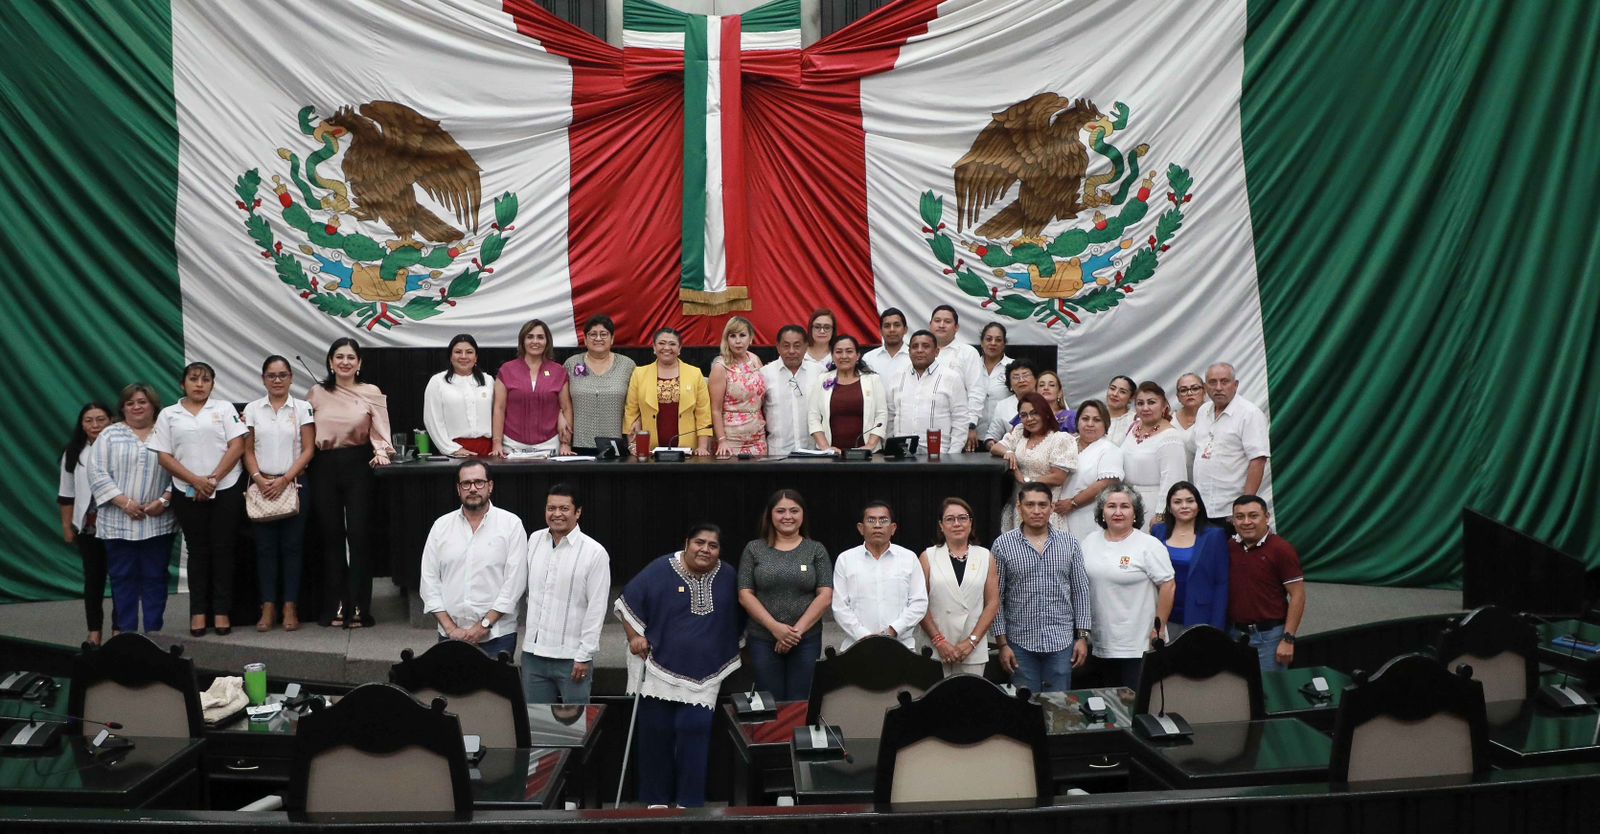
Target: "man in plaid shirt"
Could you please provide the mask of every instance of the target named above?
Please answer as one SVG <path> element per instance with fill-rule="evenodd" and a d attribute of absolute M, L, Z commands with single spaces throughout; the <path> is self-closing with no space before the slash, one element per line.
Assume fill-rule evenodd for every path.
<path fill-rule="evenodd" d="M 1053 503 L 1049 485 L 1030 481 L 1019 488 L 1018 505 L 1021 527 L 1000 535 L 990 547 L 999 568 L 1002 609 L 991 630 L 1000 648 L 999 662 L 1012 676 L 1012 684 L 1036 693 L 1071 689 L 1072 668 L 1082 666 L 1087 656 L 1091 617 L 1090 591 L 1079 544 L 1070 534 L 1052 529 L 1049 523 Z"/>

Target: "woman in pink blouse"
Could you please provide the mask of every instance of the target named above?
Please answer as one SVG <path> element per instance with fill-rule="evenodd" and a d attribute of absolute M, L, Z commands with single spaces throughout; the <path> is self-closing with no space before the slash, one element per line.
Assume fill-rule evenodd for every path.
<path fill-rule="evenodd" d="M 492 428 L 492 457 L 534 453 L 571 455 L 572 407 L 566 369 L 552 359 L 553 337 L 550 328 L 540 319 L 528 321 L 519 331 L 516 357 L 502 365 L 497 373 Z"/>
<path fill-rule="evenodd" d="M 361 354 L 357 341 L 346 336 L 334 341 L 327 354 L 328 377 L 309 391 L 307 398 L 313 409 L 317 450 L 311 482 L 323 551 L 323 614 L 320 620 L 324 626 L 357 628 L 371 626 L 372 565 L 371 530 L 375 488 L 371 467 L 389 465 L 391 453 L 389 415 L 385 397 L 377 386 L 360 382 Z M 348 545 L 348 568 L 346 564 L 346 541 Z"/>

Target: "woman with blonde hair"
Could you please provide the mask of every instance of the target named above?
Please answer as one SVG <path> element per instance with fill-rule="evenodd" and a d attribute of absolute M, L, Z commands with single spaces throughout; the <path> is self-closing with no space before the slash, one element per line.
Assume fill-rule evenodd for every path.
<path fill-rule="evenodd" d="M 720 354 L 712 363 L 709 379 L 709 395 L 716 440 L 716 456 L 723 459 L 737 455 L 765 456 L 767 452 L 763 406 L 767 386 L 762 371 L 763 363 L 749 349 L 754 337 L 754 328 L 747 319 L 735 315 L 725 324 L 720 347 Z"/>

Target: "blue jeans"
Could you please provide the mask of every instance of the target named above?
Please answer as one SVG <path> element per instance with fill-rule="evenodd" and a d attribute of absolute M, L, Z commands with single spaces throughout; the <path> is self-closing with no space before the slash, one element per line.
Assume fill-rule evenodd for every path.
<path fill-rule="evenodd" d="M 1240 635 L 1248 635 L 1250 647 L 1257 652 L 1261 672 L 1278 671 L 1287 668 L 1276 661 L 1276 650 L 1285 632 L 1285 625 L 1279 625 L 1273 628 L 1262 630 L 1250 630 L 1232 629 L 1231 634 L 1236 640 Z"/>
<path fill-rule="evenodd" d="M 581 682 L 572 680 L 573 660 L 541 657 L 529 652 L 522 652 L 521 671 L 525 702 L 532 704 L 589 704 L 594 665 L 590 664 L 590 672 Z"/>
<path fill-rule="evenodd" d="M 143 623 L 146 633 L 162 630 L 168 587 L 168 569 L 171 559 L 173 534 L 164 534 L 140 541 L 105 539 L 108 571 L 112 586 L 114 628 L 121 632 L 138 632 L 140 624 L 140 606 L 143 605 Z"/>
<path fill-rule="evenodd" d="M 263 604 L 276 602 L 297 603 L 302 578 L 304 532 L 306 524 L 307 507 L 302 503 L 302 510 L 294 516 L 276 521 L 253 524 L 260 600 Z M 301 496 L 303 502 L 309 495 L 302 487 Z M 279 590 L 280 575 L 282 581 L 281 594 Z"/>
<path fill-rule="evenodd" d="M 756 688 L 770 692 L 777 701 L 798 701 L 808 699 L 815 666 L 820 652 L 821 628 L 815 628 L 793 648 L 782 655 L 775 651 L 775 641 L 753 638 L 747 639 Z"/>
<path fill-rule="evenodd" d="M 1031 652 L 1012 643 L 1011 647 L 1017 662 L 1017 668 L 1012 674 L 1011 683 L 1018 688 L 1026 688 L 1032 693 L 1068 691 L 1071 687 L 1073 646 L 1054 652 Z"/>

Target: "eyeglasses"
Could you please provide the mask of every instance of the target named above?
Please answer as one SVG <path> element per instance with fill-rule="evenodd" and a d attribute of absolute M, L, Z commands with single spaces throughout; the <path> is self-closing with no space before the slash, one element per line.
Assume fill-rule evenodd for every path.
<path fill-rule="evenodd" d="M 469 491 L 483 489 L 491 482 L 485 479 L 473 479 L 475 480 L 458 481 L 457 486 L 461 489 Z"/>
<path fill-rule="evenodd" d="M 269 373 L 264 375 L 264 379 L 271 381 L 284 381 L 292 378 L 292 373 L 288 372 L 283 372 L 281 373 Z"/>
<path fill-rule="evenodd" d="M 612 338 L 612 334 L 605 331 L 594 331 L 586 334 L 586 337 L 593 340 L 606 340 Z"/>
<path fill-rule="evenodd" d="M 835 325 L 829 324 L 818 323 L 812 325 L 811 328 L 813 331 L 824 330 L 833 330 Z"/>
<path fill-rule="evenodd" d="M 971 521 L 971 516 L 963 514 L 964 515 L 946 516 L 941 520 L 945 523 L 956 524 L 967 523 Z"/>
<path fill-rule="evenodd" d="M 1189 386 L 1182 386 L 1177 389 L 1178 393 L 1183 394 L 1200 392 L 1204 390 L 1204 385 L 1191 385 Z"/>
<path fill-rule="evenodd" d="M 892 519 L 886 518 L 865 518 L 862 523 L 866 526 L 873 527 L 883 527 L 888 526 L 893 523 Z"/>

